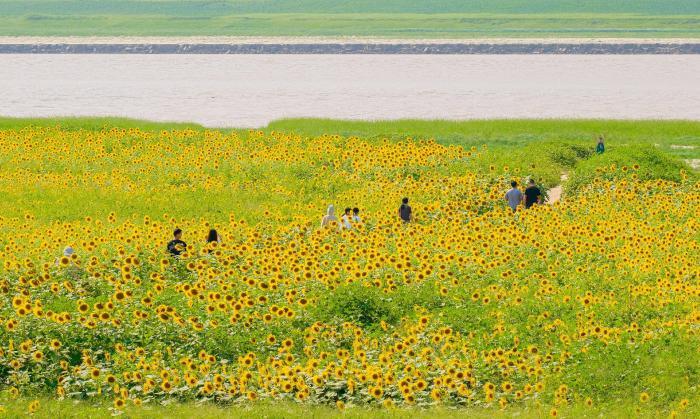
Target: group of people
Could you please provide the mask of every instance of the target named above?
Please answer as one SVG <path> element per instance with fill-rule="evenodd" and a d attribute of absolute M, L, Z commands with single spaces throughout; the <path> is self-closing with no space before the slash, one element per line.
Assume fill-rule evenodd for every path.
<path fill-rule="evenodd" d="M 173 239 L 167 245 L 167 250 L 171 255 L 175 257 L 179 257 L 182 253 L 186 251 L 187 247 L 187 243 L 182 240 L 183 231 L 179 228 L 175 228 L 173 235 Z M 215 229 L 210 229 L 206 239 L 207 244 L 214 242 L 221 242 L 221 237 Z"/>
<path fill-rule="evenodd" d="M 530 179 L 527 187 L 524 192 L 520 191 L 517 181 L 511 181 L 511 188 L 505 195 L 505 199 L 512 210 L 516 212 L 519 205 L 523 204 L 525 208 L 529 208 L 536 204 L 543 204 L 543 196 L 541 190 L 536 185 L 535 180 Z"/>
<path fill-rule="evenodd" d="M 360 215 L 359 217 L 360 209 L 356 207 L 354 208 L 347 207 L 339 220 L 335 214 L 335 208 L 332 204 L 328 206 L 326 214 L 322 219 L 321 224 L 322 228 L 335 224 L 338 224 L 340 229 L 352 229 L 354 225 L 361 224 L 362 222 Z"/>
<path fill-rule="evenodd" d="M 528 185 L 524 191 L 519 190 L 517 181 L 511 181 L 511 188 L 505 195 L 505 200 L 511 209 L 516 212 L 519 206 L 523 205 L 526 209 L 531 207 L 536 204 L 543 204 L 544 201 L 542 192 L 533 179 L 529 179 Z M 359 214 L 361 210 L 357 207 L 352 208 L 348 207 L 345 208 L 342 216 L 338 219 L 335 212 L 335 206 L 331 204 L 328 206 L 326 214 L 322 217 L 321 228 L 338 225 L 340 230 L 351 230 L 353 226 L 361 224 L 362 220 Z M 170 254 L 177 257 L 183 253 L 186 249 L 187 245 L 182 239 L 182 230 L 178 228 L 174 232 L 174 238 L 167 245 L 167 249 Z M 398 209 L 398 217 L 401 222 L 406 223 L 410 223 L 414 220 L 411 206 L 409 204 L 409 198 L 404 197 Z M 220 242 L 220 237 L 215 229 L 211 229 L 207 237 L 207 243 L 216 242 Z M 600 135 L 596 147 L 596 151 L 599 155 L 605 151 L 604 141 L 604 137 Z"/>
<path fill-rule="evenodd" d="M 516 181 L 511 181 L 511 188 L 505 195 L 505 200 L 514 213 L 521 204 L 527 209 L 534 205 L 543 203 L 543 195 L 533 179 L 530 179 L 524 192 L 519 189 Z M 335 213 L 335 208 L 332 204 L 328 206 L 326 215 L 322 218 L 321 228 L 338 224 L 341 230 L 349 230 L 363 222 L 359 214 L 361 210 L 357 207 L 353 208 L 347 207 L 339 220 Z M 167 243 L 167 250 L 173 257 L 179 257 L 187 248 L 187 243 L 182 240 L 183 231 L 179 228 L 175 228 L 173 235 L 173 239 Z M 414 221 L 412 209 L 409 203 L 409 198 L 404 197 L 398 209 L 398 217 L 400 221 L 406 224 Z M 215 229 L 210 229 L 205 243 L 220 242 L 221 238 Z M 596 147 L 596 151 L 599 155 L 605 151 L 604 137 L 600 135 Z M 68 245 L 63 252 L 64 257 L 69 258 L 73 255 L 74 249 Z M 55 263 L 59 265 L 59 258 Z"/>
<path fill-rule="evenodd" d="M 344 213 L 339 220 L 335 214 L 335 208 L 332 204 L 328 206 L 326 214 L 323 217 L 321 221 L 321 228 L 323 228 L 337 224 L 338 224 L 340 231 L 344 229 L 349 230 L 353 228 L 353 225 L 361 224 L 362 221 L 359 215 L 360 210 L 356 207 L 354 208 L 346 207 Z M 403 198 L 400 206 L 398 210 L 398 216 L 401 221 L 405 223 L 409 223 L 414 220 L 412 210 L 409 204 L 409 198 Z"/>

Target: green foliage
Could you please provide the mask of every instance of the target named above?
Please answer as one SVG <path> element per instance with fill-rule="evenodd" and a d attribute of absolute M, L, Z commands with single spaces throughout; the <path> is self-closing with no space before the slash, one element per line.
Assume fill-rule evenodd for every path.
<path fill-rule="evenodd" d="M 345 321 L 351 321 L 361 325 L 365 328 L 378 327 L 381 321 L 396 323 L 399 318 L 398 308 L 374 289 L 367 287 L 359 283 L 354 283 L 336 289 L 333 293 L 326 293 L 317 308 L 319 317 L 322 321 L 336 324 Z"/>

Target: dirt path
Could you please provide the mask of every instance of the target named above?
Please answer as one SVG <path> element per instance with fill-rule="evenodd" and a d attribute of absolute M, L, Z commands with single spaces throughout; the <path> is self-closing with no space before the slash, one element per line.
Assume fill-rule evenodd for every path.
<path fill-rule="evenodd" d="M 562 183 L 549 190 L 548 197 L 546 201 L 547 204 L 554 204 L 562 199 L 563 189 L 563 184 L 568 178 L 568 173 L 562 173 L 560 179 Z"/>

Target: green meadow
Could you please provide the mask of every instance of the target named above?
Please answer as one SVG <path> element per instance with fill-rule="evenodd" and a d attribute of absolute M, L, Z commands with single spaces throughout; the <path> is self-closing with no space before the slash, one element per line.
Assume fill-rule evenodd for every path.
<path fill-rule="evenodd" d="M 700 4 L 691 0 L 628 0 L 615 2 L 598 0 L 581 2 L 552 0 L 436 1 L 399 0 L 387 1 L 332 1 L 328 0 L 278 1 L 262 0 L 209 2 L 200 0 L 180 1 L 132 1 L 0 0 L 0 35 L 49 36 L 205 36 L 209 35 L 250 36 L 356 36 L 402 38 L 578 37 L 663 38 L 694 38 L 700 36 Z"/>

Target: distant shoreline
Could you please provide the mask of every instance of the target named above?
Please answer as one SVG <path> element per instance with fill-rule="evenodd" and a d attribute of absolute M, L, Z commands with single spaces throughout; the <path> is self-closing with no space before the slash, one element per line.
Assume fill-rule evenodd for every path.
<path fill-rule="evenodd" d="M 33 45 L 56 44 L 243 44 L 373 44 L 419 44 L 423 45 L 444 44 L 545 44 L 651 44 L 685 44 L 700 43 L 700 38 L 627 38 L 611 37 L 607 38 L 591 37 L 534 37 L 504 38 L 500 37 L 470 38 L 411 38 L 360 36 L 340 36 L 336 37 L 320 36 L 0 36 L 0 45 L 7 44 L 26 44 Z"/>
<path fill-rule="evenodd" d="M 622 39 L 618 38 L 598 39 L 593 38 L 527 39 L 422 39 L 418 40 L 351 37 L 343 38 L 299 37 L 62 37 L 0 37 L 0 54 L 468 54 L 682 54 L 700 54 L 700 39 Z"/>

